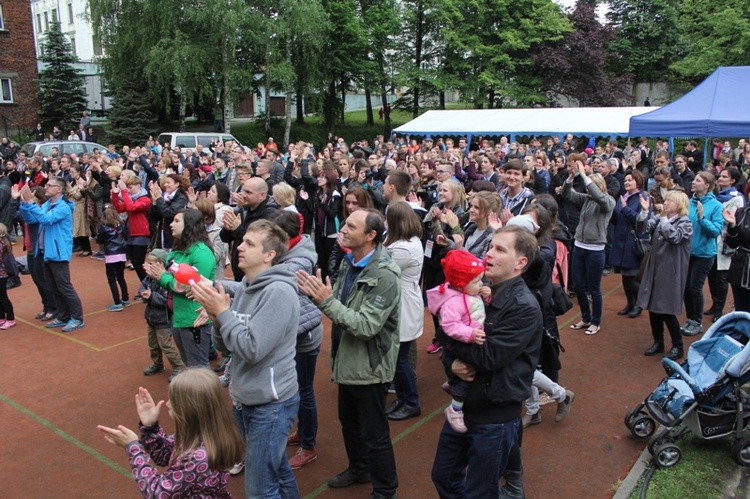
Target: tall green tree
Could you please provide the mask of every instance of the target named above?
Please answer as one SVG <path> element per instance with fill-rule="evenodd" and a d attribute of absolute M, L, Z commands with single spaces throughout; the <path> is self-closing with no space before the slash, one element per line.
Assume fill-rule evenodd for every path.
<path fill-rule="evenodd" d="M 557 102 L 560 96 L 565 97 L 584 107 L 616 106 L 629 105 L 632 82 L 630 75 L 611 72 L 607 69 L 612 66 L 612 59 L 615 55 L 608 49 L 616 35 L 614 28 L 600 24 L 597 16 L 595 0 L 577 0 L 574 10 L 567 15 L 574 30 L 565 34 L 562 40 L 545 43 L 534 55 L 535 66 L 534 73 L 540 77 L 542 82 L 540 87 L 547 96 L 548 104 Z"/>
<path fill-rule="evenodd" d="M 568 21 L 557 4 L 550 0 L 454 0 L 451 18 L 443 31 L 446 43 L 443 64 L 452 84 L 459 90 L 463 99 L 474 104 L 476 108 L 516 105 L 527 106 L 544 101 L 544 96 L 539 92 L 540 80 L 536 77 L 530 77 L 529 70 L 533 64 L 532 53 L 544 42 L 559 40 L 571 29 Z"/>
<path fill-rule="evenodd" d="M 45 127 L 50 129 L 54 126 L 58 126 L 62 129 L 77 128 L 79 118 L 87 105 L 87 101 L 85 89 L 85 80 L 80 71 L 72 65 L 79 61 L 73 52 L 70 44 L 63 34 L 58 21 L 52 21 L 39 60 L 46 65 L 39 73 L 39 90 L 37 97 L 40 104 L 39 114 L 40 120 Z"/>
<path fill-rule="evenodd" d="M 354 0 L 322 0 L 322 4 L 331 22 L 326 38 L 327 40 L 323 50 L 326 57 L 323 73 L 323 109 L 324 121 L 329 131 L 333 131 L 337 122 L 343 119 L 344 101 L 337 96 L 345 93 L 351 81 L 362 74 L 364 65 L 368 64 L 367 55 L 370 51 L 365 33 L 364 26 L 365 21 L 358 15 L 357 6 Z"/>
<path fill-rule="evenodd" d="M 109 113 L 110 129 L 108 133 L 108 138 L 112 143 L 132 145 L 142 144 L 148 136 L 155 134 L 158 128 L 157 121 L 157 116 L 152 103 L 148 98 L 148 90 L 145 81 L 142 77 L 131 77 L 123 80 L 116 85 L 112 92 L 112 105 Z"/>
<path fill-rule="evenodd" d="M 679 21 L 681 25 L 682 42 L 685 48 L 684 55 L 670 66 L 683 79 L 696 84 L 720 66 L 733 66 L 750 65 L 750 2 L 730 0 L 684 0 L 681 5 Z"/>
<path fill-rule="evenodd" d="M 678 58 L 681 27 L 678 22 L 678 7 L 681 2 L 677 0 L 611 0 L 606 16 L 609 26 L 614 28 L 616 35 L 609 46 L 609 51 L 618 55 L 613 61 L 613 67 L 620 73 L 631 73 L 636 82 L 651 82 L 664 81 L 667 76 L 669 66 Z"/>

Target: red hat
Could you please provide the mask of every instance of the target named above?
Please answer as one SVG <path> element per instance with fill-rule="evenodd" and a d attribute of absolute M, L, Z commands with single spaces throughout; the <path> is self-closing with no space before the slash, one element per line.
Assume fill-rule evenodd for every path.
<path fill-rule="evenodd" d="M 212 172 L 212 168 L 211 165 L 210 165 L 204 164 L 206 165 L 201 165 L 199 168 L 203 170 L 206 173 L 210 173 Z"/>
<path fill-rule="evenodd" d="M 452 288 L 463 288 L 485 271 L 485 266 L 479 259 L 466 250 L 451 250 L 441 262 L 446 278 L 446 282 L 448 282 Z"/>

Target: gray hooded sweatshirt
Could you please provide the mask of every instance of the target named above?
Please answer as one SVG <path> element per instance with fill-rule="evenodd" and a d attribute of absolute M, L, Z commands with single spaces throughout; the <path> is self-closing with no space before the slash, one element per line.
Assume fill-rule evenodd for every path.
<path fill-rule="evenodd" d="M 297 340 L 297 352 L 307 353 L 320 346 L 323 338 L 322 313 L 306 294 L 298 292 L 301 309 Z M 279 265 L 284 266 L 294 273 L 300 269 L 311 275 L 318 259 L 314 244 L 309 235 L 303 235 L 301 240 L 279 261 Z"/>
<path fill-rule="evenodd" d="M 244 405 L 255 406 L 289 399 L 298 392 L 295 362 L 295 350 L 299 320 L 300 307 L 297 295 L 297 277 L 283 266 L 277 265 L 262 272 L 250 283 L 244 277 L 236 291 L 229 310 L 221 313 L 217 318 L 220 328 L 218 332 L 214 331 L 214 340 L 219 347 L 223 346 L 233 353 L 231 395 Z"/>

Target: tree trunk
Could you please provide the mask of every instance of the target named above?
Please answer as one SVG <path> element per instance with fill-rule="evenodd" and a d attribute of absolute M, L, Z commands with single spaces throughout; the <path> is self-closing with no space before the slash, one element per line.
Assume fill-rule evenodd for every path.
<path fill-rule="evenodd" d="M 334 128 L 336 115 L 335 112 L 336 88 L 336 82 L 334 78 L 329 82 L 328 91 L 326 95 L 325 116 L 326 123 L 329 132 L 333 132 Z"/>
<path fill-rule="evenodd" d="M 284 151 L 288 150 L 288 146 L 290 141 L 290 135 L 292 119 L 291 112 L 292 89 L 293 91 L 292 85 L 289 85 L 286 92 L 285 99 L 285 126 L 283 144 Z M 286 47 L 286 57 L 287 63 L 291 65 L 291 41 L 287 38 Z"/>
<path fill-rule="evenodd" d="M 415 65 L 417 77 L 413 90 L 413 106 L 412 110 L 413 118 L 419 117 L 419 103 L 421 84 L 421 72 L 422 52 L 424 24 L 424 10 L 422 2 L 418 2 L 417 7 L 416 33 L 415 48 Z"/>
<path fill-rule="evenodd" d="M 488 95 L 488 109 L 493 109 L 494 107 L 495 92 L 494 89 L 490 89 Z"/>
<path fill-rule="evenodd" d="M 297 111 L 296 122 L 297 124 L 302 125 L 305 123 L 304 116 L 304 106 L 302 86 L 298 76 L 296 92 L 296 113 Z"/>
<path fill-rule="evenodd" d="M 439 109 L 444 110 L 446 109 L 445 94 L 445 92 L 441 90 L 439 93 Z"/>
<path fill-rule="evenodd" d="M 346 78 L 342 75 L 340 91 L 341 91 L 341 108 L 340 117 L 342 125 L 345 121 L 345 114 L 346 94 L 347 82 Z"/>
<path fill-rule="evenodd" d="M 371 91 L 370 91 L 368 78 L 365 76 L 365 87 L 366 107 L 366 111 L 367 125 L 374 125 L 374 117 L 373 112 Z"/>
<path fill-rule="evenodd" d="M 179 122 L 178 131 L 183 133 L 185 129 L 186 119 L 186 98 L 183 91 L 181 92 L 179 97 L 180 101 L 179 106 Z"/>
<path fill-rule="evenodd" d="M 270 104 L 271 100 L 270 91 L 271 91 L 270 78 L 266 72 L 265 79 L 265 120 L 264 127 L 266 138 L 271 137 L 271 108 Z M 266 66 L 268 68 L 268 62 Z"/>
<path fill-rule="evenodd" d="M 223 92 L 223 123 L 224 133 L 228 134 L 231 133 L 231 124 L 230 122 L 232 106 L 229 84 L 228 80 L 225 75 L 224 79 Z"/>

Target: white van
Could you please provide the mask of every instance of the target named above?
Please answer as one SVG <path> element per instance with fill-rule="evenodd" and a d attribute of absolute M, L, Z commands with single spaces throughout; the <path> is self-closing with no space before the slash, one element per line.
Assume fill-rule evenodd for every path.
<path fill-rule="evenodd" d="M 172 148 L 178 146 L 183 150 L 189 148 L 194 150 L 199 143 L 207 150 L 213 143 L 220 141 L 224 142 L 231 140 L 240 145 L 247 150 L 247 148 L 243 145 L 235 137 L 230 134 L 223 133 L 185 132 L 166 132 L 159 135 L 157 140 L 160 145 L 168 144 Z"/>

